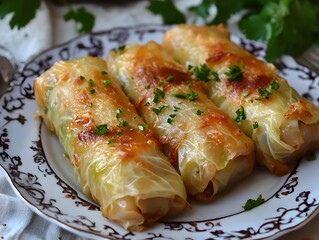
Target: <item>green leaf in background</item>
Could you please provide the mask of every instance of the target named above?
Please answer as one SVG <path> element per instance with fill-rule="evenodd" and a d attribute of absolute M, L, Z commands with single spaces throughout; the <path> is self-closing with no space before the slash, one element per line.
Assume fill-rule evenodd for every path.
<path fill-rule="evenodd" d="M 203 0 L 200 4 L 192 6 L 188 8 L 188 11 L 194 14 L 195 16 L 195 22 L 197 18 L 201 18 L 207 23 L 208 23 L 208 19 L 210 16 L 210 15 L 209 11 L 211 7 L 212 7 L 215 2 L 215 0 Z"/>
<path fill-rule="evenodd" d="M 243 16 L 242 20 L 239 22 L 239 26 L 241 31 L 247 38 L 258 41 L 261 40 L 266 40 L 270 38 L 272 29 L 270 23 L 263 19 L 259 14 L 255 14 L 249 15 L 248 14 Z"/>
<path fill-rule="evenodd" d="M 233 14 L 241 10 L 242 10 L 243 6 L 244 6 L 245 0 L 235 0 L 237 1 L 229 0 L 214 0 L 217 10 L 217 14 L 215 18 L 209 23 L 210 25 L 222 23 L 227 23 L 228 20 L 231 16 Z"/>
<path fill-rule="evenodd" d="M 95 20 L 95 16 L 89 12 L 83 7 L 81 7 L 76 10 L 75 10 L 72 8 L 70 8 L 68 12 L 64 15 L 64 20 L 66 21 L 73 20 L 81 25 L 77 30 L 80 33 L 87 33 L 92 31 L 94 24 Z"/>
<path fill-rule="evenodd" d="M 151 0 L 149 6 L 147 6 L 147 9 L 153 13 L 162 17 L 163 23 L 168 25 L 170 24 L 174 24 L 185 23 L 186 21 L 184 14 L 179 11 L 171 0 Z"/>
<path fill-rule="evenodd" d="M 242 18 L 239 23 L 240 30 L 247 36 L 245 37 L 255 40 L 262 40 L 267 44 L 266 55 L 265 57 L 268 61 L 273 62 L 280 56 L 284 54 L 288 54 L 296 57 L 308 48 L 315 42 L 315 32 L 318 31 L 318 16 L 319 10 L 316 10 L 314 3 L 311 3 L 312 0 L 269 0 L 264 2 L 262 8 L 256 13 L 249 13 Z"/>
<path fill-rule="evenodd" d="M 27 25 L 35 16 L 37 10 L 40 6 L 41 0 L 33 0 L 29 1 L 23 0 L 0 0 L 0 19 L 3 19 L 7 14 L 12 13 L 14 13 L 13 14 L 9 23 L 12 30 L 15 26 L 19 29 Z"/>

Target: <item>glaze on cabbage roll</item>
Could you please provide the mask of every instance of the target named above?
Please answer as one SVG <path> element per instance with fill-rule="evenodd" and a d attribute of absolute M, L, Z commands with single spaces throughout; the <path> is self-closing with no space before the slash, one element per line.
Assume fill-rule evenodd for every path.
<path fill-rule="evenodd" d="M 84 193 L 100 205 L 103 216 L 118 223 L 128 230 L 139 231 L 149 226 L 162 217 L 175 215 L 186 206 L 186 191 L 180 176 L 161 151 L 159 143 L 154 137 L 152 133 L 136 112 L 134 107 L 122 91 L 120 86 L 108 73 L 106 62 L 102 59 L 90 57 L 84 57 L 68 61 L 59 61 L 50 69 L 37 78 L 34 83 L 35 96 L 39 107 L 39 112 L 47 127 L 56 133 L 68 156 L 74 168 L 75 175 L 83 188 Z"/>
<path fill-rule="evenodd" d="M 258 59 L 231 41 L 229 33 L 224 25 L 202 27 L 189 25 L 178 25 L 167 32 L 164 37 L 163 46 L 178 62 L 190 68 L 195 79 L 200 80 L 199 72 L 203 68 L 208 68 L 207 74 L 212 79 L 211 75 L 218 76 L 219 81 L 208 81 L 205 87 L 209 98 L 213 100 L 216 105 L 228 113 L 238 124 L 245 133 L 253 139 L 256 147 L 256 159 L 261 165 L 265 165 L 269 170 L 277 175 L 283 175 L 293 171 L 300 157 L 319 148 L 319 108 L 301 96 L 289 85 L 287 81 L 278 75 L 275 66 Z"/>
<path fill-rule="evenodd" d="M 140 114 L 153 131 L 157 138 L 163 145 L 163 151 L 167 155 L 181 175 L 188 193 L 203 201 L 209 201 L 218 193 L 251 173 L 254 163 L 254 147 L 252 142 L 225 113 L 221 111 L 208 99 L 203 90 L 202 84 L 193 81 L 188 71 L 176 62 L 156 42 L 150 42 L 144 46 L 130 45 L 122 49 L 111 51 L 108 56 L 108 63 L 110 71 L 122 84 L 126 93 Z"/>

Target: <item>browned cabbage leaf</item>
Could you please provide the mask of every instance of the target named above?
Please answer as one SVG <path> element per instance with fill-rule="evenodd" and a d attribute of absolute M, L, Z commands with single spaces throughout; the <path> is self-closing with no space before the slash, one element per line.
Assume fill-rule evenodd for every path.
<path fill-rule="evenodd" d="M 183 209 L 186 204 L 186 192 L 181 178 L 160 150 L 158 143 L 154 138 L 152 133 L 138 115 L 118 84 L 107 72 L 106 63 L 101 58 L 85 57 L 68 61 L 62 61 L 55 63 L 53 67 L 36 79 L 34 83 L 35 95 L 39 108 L 39 113 L 50 130 L 55 131 L 67 153 L 74 168 L 75 173 L 82 187 L 85 194 L 95 200 L 101 207 L 102 214 L 107 218 L 118 223 L 129 230 L 138 231 L 150 225 L 163 216 L 174 215 Z"/>

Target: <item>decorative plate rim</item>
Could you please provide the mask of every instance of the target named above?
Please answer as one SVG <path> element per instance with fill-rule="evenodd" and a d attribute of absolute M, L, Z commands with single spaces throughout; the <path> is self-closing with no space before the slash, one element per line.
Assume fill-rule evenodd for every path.
<path fill-rule="evenodd" d="M 132 239 L 128 237 L 134 238 L 136 233 L 127 232 L 121 235 L 121 230 L 115 226 L 109 226 L 113 231 L 108 236 L 98 234 L 98 233 L 82 229 L 71 224 L 70 225 L 51 215 L 42 210 L 28 199 L 23 191 L 18 187 L 13 175 L 9 172 L 10 168 L 19 166 L 19 164 L 23 165 L 21 159 L 16 159 L 16 155 L 11 156 L 5 152 L 13 145 L 10 142 L 11 138 L 5 138 L 9 135 L 7 126 L 14 125 L 24 125 L 25 121 L 29 120 L 32 118 L 21 115 L 17 118 L 10 114 L 15 112 L 20 113 L 20 109 L 23 113 L 23 107 L 28 104 L 23 103 L 23 100 L 30 102 L 34 102 L 32 85 L 30 87 L 30 76 L 36 76 L 50 66 L 49 62 L 52 61 L 57 60 L 57 55 L 66 57 L 73 55 L 77 56 L 78 52 L 70 53 L 64 56 L 62 50 L 65 46 L 70 51 L 72 45 L 77 42 L 84 41 L 82 42 L 96 41 L 95 43 L 91 42 L 93 47 L 83 45 L 84 52 L 88 55 L 104 57 L 104 42 L 110 43 L 109 42 L 114 41 L 115 45 L 119 45 L 122 43 L 126 43 L 132 36 L 137 38 L 138 31 L 141 29 L 143 37 L 161 32 L 163 32 L 172 26 L 166 26 L 154 24 L 145 24 L 132 27 L 119 27 L 93 33 L 78 36 L 64 43 L 59 44 L 42 52 L 34 57 L 27 63 L 20 67 L 19 70 L 7 91 L 0 96 L 0 103 L 4 106 L 9 105 L 13 103 L 13 109 L 2 108 L 0 112 L 0 130 L 1 138 L 0 142 L 1 158 L 0 164 L 6 177 L 9 181 L 16 194 L 37 214 L 45 218 L 50 221 L 55 223 L 71 232 L 87 237 L 102 237 L 100 238 L 109 237 L 112 239 L 117 239 L 117 235 L 124 239 Z M 213 218 L 215 219 L 210 219 L 191 221 L 162 221 L 158 224 L 163 225 L 163 230 L 166 229 L 171 233 L 175 231 L 181 231 L 180 228 L 190 234 L 192 231 L 205 232 L 204 228 L 215 227 L 218 222 L 219 218 Z M 310 191 L 304 191 L 297 195 L 296 199 L 301 198 L 305 198 L 304 203 L 309 205 L 309 215 L 303 218 L 303 220 L 282 230 L 274 231 L 273 233 L 263 236 L 263 233 L 259 234 L 261 238 L 267 238 L 278 237 L 290 231 L 300 228 L 313 218 L 318 212 L 319 206 L 318 199 L 311 203 L 308 203 Z M 46 156 L 42 146 L 41 131 L 42 123 L 39 122 L 38 127 L 38 139 L 32 141 L 33 145 L 27 147 L 35 148 L 34 152 L 42 151 L 44 160 L 48 171 L 43 175 L 55 175 L 59 180 L 57 181 L 64 181 L 59 177 L 59 173 L 54 172 Z M 298 170 L 288 176 L 284 184 L 269 200 L 273 198 L 277 194 L 281 193 L 282 189 L 286 188 L 288 193 L 296 182 L 290 182 L 294 175 L 298 176 Z M 245 44 L 258 45 L 256 49 L 255 55 L 262 57 L 263 51 L 263 45 L 256 42 L 240 39 L 242 44 L 245 48 Z M 223 237 L 223 239 L 235 239 L 236 236 L 218 229 L 214 233 L 215 238 Z M 148 239 L 155 239 L 159 238 L 166 239 L 171 239 L 169 236 L 164 236 L 160 233 L 147 233 Z M 71 186 L 64 182 L 64 183 L 70 195 L 84 201 Z M 278 69 L 280 73 L 285 74 L 287 67 L 285 58 L 278 63 L 283 67 Z M 317 75 L 309 70 L 305 70 L 309 76 L 314 76 L 313 81 L 317 80 Z M 32 66 L 36 64 L 37 63 L 39 68 L 35 71 L 28 74 Z M 239 234 L 250 234 L 249 231 L 255 230 L 246 228 L 246 232 L 242 229 Z M 44 60 L 51 52 L 53 58 L 46 62 Z M 24 181 L 37 181 L 31 175 L 33 175 L 31 171 L 29 178 L 31 178 Z M 120 33 L 111 40 L 111 34 L 117 32 Z M 5 166 L 9 158 L 13 163 L 10 165 Z M 297 64 L 298 70 L 307 69 Z M 260 239 L 256 234 L 256 238 L 252 235 L 250 235 L 253 239 Z M 21 104 L 20 108 L 14 105 L 19 103 Z M 121 34 L 125 34 L 126 32 L 129 36 L 121 36 Z M 33 155 L 34 160 L 39 156 Z M 53 53 L 60 50 L 60 54 Z M 3 116 L 5 111 L 8 116 Z M 103 39 L 108 35 L 109 39 Z M 17 166 L 14 166 L 14 161 L 16 162 Z M 84 223 L 80 221 L 79 226 Z M 38 64 L 41 59 L 44 61 Z M 183 224 L 188 224 L 188 226 L 183 226 Z M 219 219 L 224 219 L 226 217 L 222 217 Z M 23 95 L 23 99 L 19 98 Z M 298 184 L 298 177 L 297 178 L 297 186 Z M 25 86 L 22 85 L 26 82 Z M 6 98 L 10 96 L 12 98 Z"/>

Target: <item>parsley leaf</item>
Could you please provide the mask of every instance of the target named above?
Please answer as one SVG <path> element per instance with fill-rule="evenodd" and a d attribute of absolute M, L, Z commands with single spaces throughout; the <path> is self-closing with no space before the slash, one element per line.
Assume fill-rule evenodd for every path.
<path fill-rule="evenodd" d="M 111 81 L 109 80 L 103 80 L 102 82 L 103 86 L 109 86 L 111 83 Z"/>
<path fill-rule="evenodd" d="M 90 87 L 93 87 L 93 80 L 91 79 L 89 79 L 88 84 Z"/>
<path fill-rule="evenodd" d="M 252 126 L 254 128 L 252 129 L 256 129 L 260 126 L 259 125 L 257 121 L 255 121 Z"/>
<path fill-rule="evenodd" d="M 149 6 L 147 6 L 147 9 L 153 13 L 161 16 L 164 24 L 166 25 L 182 23 L 185 23 L 186 21 L 184 14 L 179 11 L 171 0 L 151 0 Z"/>
<path fill-rule="evenodd" d="M 203 114 L 205 112 L 199 109 L 196 111 L 196 115 L 200 115 L 199 116 Z"/>
<path fill-rule="evenodd" d="M 157 115 L 166 107 L 168 106 L 166 105 L 161 106 L 156 108 L 153 108 L 152 111 Z"/>
<path fill-rule="evenodd" d="M 181 108 L 177 107 L 178 106 L 173 106 L 173 110 L 174 112 L 178 112 Z"/>
<path fill-rule="evenodd" d="M 174 114 L 170 114 L 168 120 L 167 118 L 167 123 L 171 124 L 176 116 L 178 115 Z"/>
<path fill-rule="evenodd" d="M 225 73 L 225 75 L 229 78 L 226 78 L 230 81 L 239 81 L 243 79 L 243 72 L 240 67 L 239 64 L 233 64 L 235 65 L 231 65 Z"/>
<path fill-rule="evenodd" d="M 158 102 L 160 98 L 164 98 L 165 97 L 165 93 L 161 90 L 162 89 L 156 88 L 154 92 L 154 96 L 153 101 L 154 103 L 158 103 Z"/>
<path fill-rule="evenodd" d="M 246 36 L 248 38 L 255 40 L 264 41 L 267 45 L 266 54 L 265 58 L 272 63 L 279 56 L 283 54 L 288 54 L 294 56 L 298 56 L 315 42 L 315 36 L 318 30 L 315 26 L 318 26 L 318 20 L 319 12 L 314 0 L 299 0 L 289 1 L 281 0 L 279 1 L 268 1 L 258 3 L 257 11 L 249 11 L 248 14 L 244 15 L 239 24 L 240 29 Z"/>
<path fill-rule="evenodd" d="M 193 91 L 190 93 L 176 93 L 172 95 L 177 98 L 187 99 L 189 101 L 193 101 L 197 99 L 198 97 L 198 93 L 197 93 Z"/>
<path fill-rule="evenodd" d="M 217 14 L 215 18 L 208 24 L 213 24 L 226 23 L 231 16 L 233 14 L 242 10 L 246 2 L 250 2 L 251 1 L 243 0 L 239 0 L 235 1 L 231 0 L 215 0 L 215 4 L 217 9 Z"/>
<path fill-rule="evenodd" d="M 317 158 L 315 153 L 310 153 L 312 154 L 308 154 L 306 157 L 306 160 L 309 161 L 313 161 L 317 159 Z"/>
<path fill-rule="evenodd" d="M 277 82 L 274 80 L 269 84 L 268 89 L 270 90 L 268 91 L 277 90 L 278 90 L 279 86 Z"/>
<path fill-rule="evenodd" d="M 18 0 L 12 1 L 14 0 L 1 0 L 0 3 L 0 19 L 2 19 L 8 14 L 13 13 L 9 23 L 12 30 L 15 26 L 19 29 L 25 26 L 35 17 L 36 13 L 36 12 L 39 8 L 41 3 L 41 0 L 31 0 L 33 1 Z"/>
<path fill-rule="evenodd" d="M 166 79 L 167 82 L 169 82 L 173 81 L 174 77 L 171 75 L 169 75 Z"/>
<path fill-rule="evenodd" d="M 108 125 L 106 124 L 100 124 L 102 125 L 97 125 L 95 129 L 93 130 L 93 134 L 97 134 L 104 135 L 108 133 Z"/>
<path fill-rule="evenodd" d="M 252 199 L 248 199 L 245 204 L 246 205 L 242 206 L 246 212 L 247 211 L 250 210 L 260 205 L 265 202 L 265 201 L 261 194 L 260 194 L 256 200 Z"/>
<path fill-rule="evenodd" d="M 95 20 L 95 16 L 89 12 L 83 7 L 81 7 L 75 10 L 71 7 L 69 7 L 69 11 L 64 15 L 64 20 L 66 21 L 73 20 L 81 25 L 77 30 L 80 33 L 87 33 L 92 31 L 94 24 Z"/>
<path fill-rule="evenodd" d="M 207 64 L 201 64 L 201 65 L 193 67 L 194 66 L 189 65 L 188 68 L 192 73 L 196 81 L 200 81 L 209 82 L 211 79 L 212 78 L 216 81 L 220 81 L 219 76 L 217 72 L 213 71 L 209 68 Z"/>
<path fill-rule="evenodd" d="M 111 138 L 106 141 L 107 144 L 111 144 L 115 139 L 113 135 Z"/>
<path fill-rule="evenodd" d="M 242 106 L 238 109 L 237 109 L 235 113 L 236 113 L 236 117 L 235 115 L 234 119 L 237 123 L 238 122 L 242 121 L 246 119 L 245 110 L 244 112 L 244 107 Z"/>
<path fill-rule="evenodd" d="M 271 94 L 272 93 L 267 90 L 262 88 L 259 88 L 258 91 L 259 95 L 256 99 L 256 100 L 260 100 L 264 98 L 267 99 L 270 97 Z"/>
<path fill-rule="evenodd" d="M 267 99 L 272 95 L 272 90 L 277 90 L 279 87 L 278 83 L 274 80 L 268 85 L 267 89 L 261 88 L 258 89 L 259 96 L 255 99 L 258 100 L 260 100 L 264 98 Z"/>
<path fill-rule="evenodd" d="M 200 4 L 192 6 L 188 8 L 188 11 L 194 14 L 195 16 L 195 20 L 196 22 L 197 18 L 201 18 L 207 23 L 210 16 L 210 12 L 209 11 L 210 9 L 213 5 L 215 1 L 216 0 L 203 0 Z"/>
<path fill-rule="evenodd" d="M 46 105 L 44 108 L 44 113 L 47 114 L 49 110 L 49 109 Z"/>

